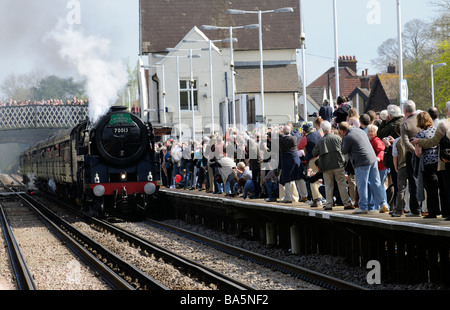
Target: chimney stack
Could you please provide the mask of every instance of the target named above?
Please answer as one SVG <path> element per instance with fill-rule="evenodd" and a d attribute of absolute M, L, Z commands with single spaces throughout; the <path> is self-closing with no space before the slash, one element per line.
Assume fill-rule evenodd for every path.
<path fill-rule="evenodd" d="M 347 67 L 354 71 L 356 74 L 357 72 L 357 61 L 355 56 L 350 56 L 346 55 L 344 56 L 340 56 L 339 59 L 339 67 Z"/>
<path fill-rule="evenodd" d="M 387 69 L 387 73 L 395 74 L 396 72 L 396 65 L 394 64 L 389 64 Z"/>

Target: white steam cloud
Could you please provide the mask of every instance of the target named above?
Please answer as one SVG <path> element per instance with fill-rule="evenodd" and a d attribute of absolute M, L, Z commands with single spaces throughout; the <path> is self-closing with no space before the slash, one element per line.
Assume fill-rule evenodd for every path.
<path fill-rule="evenodd" d="M 87 36 L 83 35 L 80 31 L 75 31 L 72 26 L 62 23 L 48 34 L 49 37 L 53 39 L 60 45 L 59 55 L 75 67 L 79 75 L 86 78 L 87 86 L 87 93 L 89 97 L 89 117 L 92 123 L 97 121 L 99 117 L 105 114 L 116 101 L 118 97 L 118 93 L 126 84 L 128 80 L 128 76 L 127 71 L 123 63 L 119 61 L 115 62 L 105 60 L 108 56 L 110 44 L 110 40 L 91 35 Z"/>

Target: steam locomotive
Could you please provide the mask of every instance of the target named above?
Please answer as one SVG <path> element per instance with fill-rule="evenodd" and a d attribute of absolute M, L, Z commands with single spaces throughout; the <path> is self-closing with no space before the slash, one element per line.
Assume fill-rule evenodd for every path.
<path fill-rule="evenodd" d="M 107 114 L 100 118 L 96 123 L 92 124 L 87 120 L 67 130 L 53 136 L 25 150 L 20 156 L 20 170 L 23 177 L 24 184 L 28 184 L 30 189 L 35 188 L 42 191 L 51 191 L 59 197 L 66 199 L 75 203 L 86 211 L 98 217 L 103 217 L 107 214 L 130 215 L 142 215 L 148 210 L 151 202 L 155 198 L 161 184 L 158 160 L 154 148 L 154 132 L 151 123 L 143 123 L 141 119 L 135 115 L 126 111 L 124 107 L 112 107 Z"/>

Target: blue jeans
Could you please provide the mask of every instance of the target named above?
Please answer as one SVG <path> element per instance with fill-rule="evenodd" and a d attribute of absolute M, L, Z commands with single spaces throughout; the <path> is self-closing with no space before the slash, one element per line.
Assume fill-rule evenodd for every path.
<path fill-rule="evenodd" d="M 369 183 L 368 200 L 368 209 L 371 210 L 378 210 L 378 206 L 374 205 L 373 197 L 370 184 Z M 379 170 L 380 180 L 381 183 L 384 190 L 384 184 L 390 169 L 386 168 L 387 169 Z M 387 203 L 387 194 L 385 189 L 384 192 L 384 199 Z"/>
<path fill-rule="evenodd" d="M 274 182 L 270 181 L 264 183 L 264 185 L 266 189 L 267 194 L 269 199 L 275 199 L 275 198 L 272 193 L 272 191 L 278 188 L 278 184 Z"/>
<path fill-rule="evenodd" d="M 384 186 L 381 182 L 380 178 L 380 174 L 377 167 L 377 161 L 372 164 L 367 166 L 355 167 L 355 177 L 357 188 L 358 188 L 359 198 L 358 204 L 360 209 L 363 210 L 368 211 L 369 201 L 369 185 L 370 187 L 370 191 L 373 195 L 374 209 L 379 210 L 380 206 L 387 205 L 386 196 Z"/>
<path fill-rule="evenodd" d="M 174 162 L 173 167 L 171 179 L 171 184 L 169 185 L 176 185 L 175 182 L 175 176 L 177 175 L 181 175 L 181 163 L 179 162 Z"/>
<path fill-rule="evenodd" d="M 235 185 L 237 181 L 236 182 L 236 177 L 234 173 L 232 172 L 227 178 L 224 185 L 224 192 L 227 194 L 233 194 L 236 192 Z"/>

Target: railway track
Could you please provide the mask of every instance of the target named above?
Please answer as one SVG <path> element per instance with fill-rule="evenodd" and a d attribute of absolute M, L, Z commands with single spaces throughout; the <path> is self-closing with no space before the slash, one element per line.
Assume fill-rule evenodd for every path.
<path fill-rule="evenodd" d="M 194 233 L 178 227 L 164 223 L 149 219 L 146 219 L 146 223 L 152 226 L 171 232 L 213 248 L 228 254 L 272 269 L 292 276 L 301 280 L 323 288 L 329 290 L 367 290 L 367 289 L 358 285 L 332 277 L 326 275 L 300 266 L 294 265 L 290 263 L 275 259 L 228 244 L 224 243 L 202 235 Z"/>
<path fill-rule="evenodd" d="M 176 269 L 181 270 L 183 274 L 188 274 L 206 285 L 207 289 L 228 290 L 254 290 L 253 286 L 246 284 L 198 263 L 194 260 L 185 258 L 133 233 L 104 221 L 99 220 L 78 212 L 76 216 L 87 222 L 92 229 L 102 234 L 110 234 L 136 249 L 139 255 L 150 256 L 174 265 Z M 148 220 L 146 224 L 190 239 L 233 256 L 291 276 L 324 289 L 333 290 L 360 290 L 365 288 L 306 269 L 232 246 L 159 222 Z M 75 239 L 84 240 L 83 247 L 88 249 L 103 261 L 108 261 L 108 265 L 113 269 L 126 270 L 118 273 L 128 274 L 125 287 L 113 287 L 117 289 L 157 289 L 148 284 L 142 284 L 149 280 L 138 280 L 136 273 L 140 273 L 138 267 L 117 267 L 116 261 L 120 258 L 105 247 L 92 240 L 86 241 L 92 238 L 84 234 L 80 237 L 76 229 L 63 220 L 63 224 L 58 223 L 57 226 L 62 227 L 66 234 Z M 56 221 L 59 216 L 50 211 L 41 211 Z M 31 197 L 27 197 L 28 204 L 43 205 Z M 111 255 L 115 258 L 106 259 L 107 255 Z M 158 289 L 170 289 L 164 286 Z M 45 210 L 44 205 L 38 208 Z"/>
<path fill-rule="evenodd" d="M 156 289 L 163 290 L 167 288 L 130 264 L 127 263 L 117 256 L 103 247 L 99 244 L 76 229 L 66 221 L 56 215 L 43 205 L 26 194 L 20 193 L 8 194 L 9 199 L 20 199 L 21 203 L 32 211 L 52 232 L 56 236 L 62 241 L 83 261 L 99 274 L 101 277 L 111 288 L 119 290 L 152 289 Z M 13 268 L 17 278 L 21 283 L 24 277 L 18 268 Z M 24 285 L 20 284 L 18 289 L 37 289 L 31 285 Z M 15 253 L 20 252 L 20 247 L 16 246 L 19 250 L 9 251 Z M 5 223 L 5 232 L 11 231 Z M 1 212 L 5 214 L 4 222 L 8 223 L 5 212 Z M 26 277 L 32 278 L 31 273 L 27 273 Z M 18 244 L 8 242 L 8 244 L 13 246 Z M 26 265 L 25 262 L 20 265 Z M 15 257 L 14 261 L 18 261 Z M 14 262 L 13 265 L 18 265 Z"/>
<path fill-rule="evenodd" d="M 107 285 L 78 258 L 70 249 L 63 245 L 60 239 L 61 233 L 36 210 L 28 206 L 20 197 L 21 193 L 8 193 L 3 190 L 0 194 L 0 212 L 2 216 L 2 225 L 1 230 L 5 239 L 5 246 L 8 250 L 4 264 L 11 266 L 11 271 L 6 278 L 12 279 L 8 289 L 28 290 L 51 289 L 57 290 L 62 289 L 110 289 Z M 90 284 L 85 286 L 78 281 L 81 277 L 89 280 Z M 6 275 L 6 269 L 2 270 Z"/>
<path fill-rule="evenodd" d="M 32 274 L 26 262 L 26 260 L 22 252 L 18 241 L 11 227 L 8 222 L 4 208 L 4 204 L 0 203 L 0 220 L 3 233 L 5 238 L 6 244 L 11 261 L 11 264 L 13 269 L 17 284 L 19 290 L 36 290 L 37 286 L 35 282 Z"/>
<path fill-rule="evenodd" d="M 55 234 L 59 236 L 70 248 L 100 274 L 113 289 L 169 290 L 169 288 L 146 273 L 116 254 L 87 234 L 79 230 L 35 199 L 23 193 L 18 193 L 24 204 L 33 209 L 35 213 L 39 213 L 39 217 L 55 230 Z M 122 244 L 128 244 L 139 249 L 139 253 L 174 266 L 174 268 L 191 278 L 195 278 L 199 282 L 207 289 L 224 290 L 252 290 L 253 288 L 245 284 L 220 274 L 197 263 L 155 246 L 144 240 L 130 234 L 125 231 L 110 225 L 106 222 L 100 221 L 80 213 L 76 215 L 87 221 L 92 229 L 99 231 L 103 234 L 113 234 L 115 239 L 120 239 Z M 188 286 L 182 289 L 189 289 Z"/>
<path fill-rule="evenodd" d="M 77 229 L 68 222 L 57 215 L 48 208 L 38 201 L 29 196 L 23 196 L 24 200 L 30 207 L 35 208 L 46 220 L 46 222 L 54 228 L 60 238 L 66 242 L 70 248 L 95 270 L 102 275 L 102 277 L 112 288 L 120 290 L 150 289 L 155 290 L 164 290 L 168 288 L 166 287 L 134 266 L 128 263 L 93 239 L 83 233 Z"/>
<path fill-rule="evenodd" d="M 157 260 L 161 260 L 174 266 L 178 270 L 190 277 L 194 278 L 203 283 L 208 287 L 218 290 L 254 290 L 254 288 L 242 282 L 227 276 L 203 265 L 193 260 L 173 252 L 139 236 L 105 221 L 89 216 L 75 210 L 73 210 L 78 216 L 82 217 L 95 229 L 103 233 L 108 233 L 114 235 L 122 241 L 131 245 L 147 256 L 153 257 Z"/>

